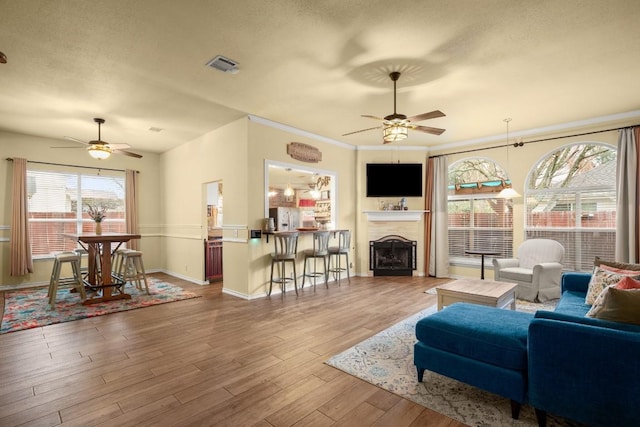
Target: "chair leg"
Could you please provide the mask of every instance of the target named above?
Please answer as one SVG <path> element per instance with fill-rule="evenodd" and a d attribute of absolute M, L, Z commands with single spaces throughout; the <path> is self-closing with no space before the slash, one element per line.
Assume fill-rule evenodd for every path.
<path fill-rule="evenodd" d="M 269 290 L 267 294 L 267 296 L 270 296 L 272 292 L 273 279 L 274 265 L 274 261 L 272 260 L 271 264 L 270 279 L 270 283 Z"/>
<path fill-rule="evenodd" d="M 326 256 L 324 257 L 323 258 L 323 266 L 324 270 L 323 272 L 324 277 L 325 285 L 327 289 L 329 288 L 328 283 L 328 266 L 329 260 Z"/>
<path fill-rule="evenodd" d="M 538 424 L 539 427 L 546 427 L 546 412 L 535 408 L 535 411 Z"/>
<path fill-rule="evenodd" d="M 302 278 L 301 289 L 305 288 L 304 287 L 307 275 L 307 265 L 308 257 L 305 256 L 304 260 L 303 269 L 303 274 Z"/>
<path fill-rule="evenodd" d="M 72 265 L 73 275 L 76 282 L 76 288 L 81 297 L 81 300 L 84 301 L 86 300 L 86 295 L 83 282 L 82 281 L 81 271 L 80 265 L 80 261 L 76 261 L 78 262 L 73 262 Z"/>
<path fill-rule="evenodd" d="M 297 280 L 296 269 L 295 260 L 292 261 L 293 267 L 293 272 L 294 288 L 297 296 L 298 294 Z"/>
<path fill-rule="evenodd" d="M 349 260 L 349 256 L 348 251 L 346 254 L 345 252 L 346 260 L 346 269 L 348 282 L 350 285 L 350 280 L 349 265 L 350 267 Z"/>

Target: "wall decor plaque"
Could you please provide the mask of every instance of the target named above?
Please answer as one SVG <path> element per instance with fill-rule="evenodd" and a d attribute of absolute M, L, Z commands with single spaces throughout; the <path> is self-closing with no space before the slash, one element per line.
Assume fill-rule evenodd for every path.
<path fill-rule="evenodd" d="M 294 159 L 305 162 L 312 163 L 319 163 L 322 159 L 322 154 L 319 149 L 313 146 L 307 144 L 296 142 L 292 142 L 287 145 L 287 153 Z"/>

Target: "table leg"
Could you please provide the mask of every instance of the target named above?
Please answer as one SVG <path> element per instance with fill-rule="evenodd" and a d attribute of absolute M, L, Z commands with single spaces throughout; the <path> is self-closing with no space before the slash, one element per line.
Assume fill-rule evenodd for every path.
<path fill-rule="evenodd" d="M 485 278 L 484 271 L 484 267 L 485 255 L 483 254 L 481 254 L 481 280 L 484 280 Z"/>
<path fill-rule="evenodd" d="M 97 248 L 98 244 L 92 244 L 89 248 L 89 256 L 91 261 L 92 254 L 99 253 L 101 262 L 100 282 L 102 295 L 86 299 L 83 304 L 88 305 L 99 302 L 122 299 L 131 299 L 131 296 L 123 291 L 114 295 L 113 292 L 113 280 L 111 270 L 111 242 L 104 242 L 101 251 Z M 90 278 L 91 276 L 96 283 L 97 274 L 94 260 L 94 276 L 91 275 L 91 263 L 90 266 Z"/>

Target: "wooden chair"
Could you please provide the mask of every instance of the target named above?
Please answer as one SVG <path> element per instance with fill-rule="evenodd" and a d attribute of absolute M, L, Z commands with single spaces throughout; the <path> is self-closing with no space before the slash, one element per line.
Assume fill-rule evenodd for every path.
<path fill-rule="evenodd" d="M 274 239 L 274 246 L 275 250 L 272 254 L 271 264 L 270 285 L 269 290 L 267 295 L 271 295 L 273 283 L 275 282 L 281 284 L 281 291 L 284 296 L 286 289 L 286 283 L 293 280 L 296 295 L 298 295 L 296 267 L 297 244 L 299 232 L 278 232 L 273 235 Z M 286 276 L 286 265 L 287 261 L 291 263 L 293 267 L 293 278 Z M 275 264 L 278 264 L 279 275 L 278 279 L 273 277 Z"/>
<path fill-rule="evenodd" d="M 313 248 L 304 251 L 304 263 L 302 288 L 304 287 L 304 283 L 307 277 L 313 278 L 313 284 L 315 290 L 317 277 L 323 276 L 325 284 L 328 289 L 328 258 L 329 254 L 328 247 L 330 232 L 328 231 L 317 231 L 313 233 Z M 307 272 L 307 266 L 309 258 L 313 260 L 313 271 Z M 319 272 L 316 263 L 317 259 L 322 259 L 323 271 Z"/>
<path fill-rule="evenodd" d="M 120 278 L 123 282 L 130 282 L 140 290 L 142 289 L 142 282 L 144 282 L 145 290 L 148 296 L 150 294 L 145 270 L 142 258 L 142 251 L 127 249 L 116 251 L 116 257 L 115 262 L 117 265 L 116 276 Z"/>

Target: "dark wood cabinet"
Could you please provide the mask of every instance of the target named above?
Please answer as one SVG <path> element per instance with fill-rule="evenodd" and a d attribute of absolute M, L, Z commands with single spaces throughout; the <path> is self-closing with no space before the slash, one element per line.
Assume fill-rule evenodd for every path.
<path fill-rule="evenodd" d="M 222 280 L 223 276 L 223 244 L 222 239 L 212 239 L 204 241 L 205 249 L 205 278 L 209 281 Z"/>

